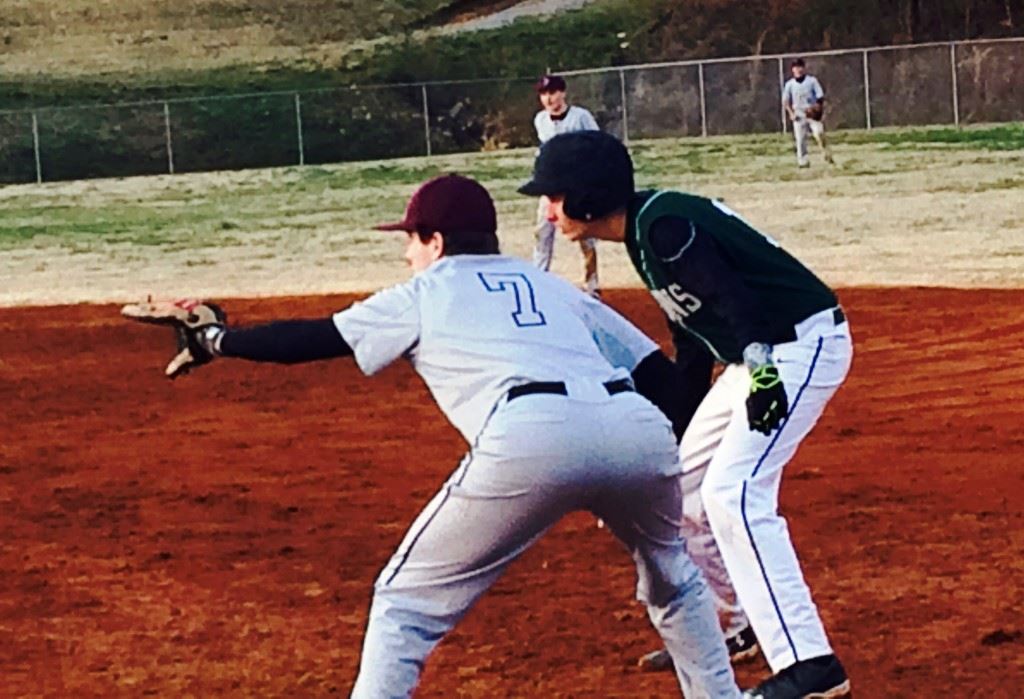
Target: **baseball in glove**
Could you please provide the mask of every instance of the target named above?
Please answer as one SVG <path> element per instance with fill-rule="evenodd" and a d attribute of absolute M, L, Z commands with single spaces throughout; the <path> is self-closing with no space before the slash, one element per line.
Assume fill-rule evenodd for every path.
<path fill-rule="evenodd" d="M 820 103 L 819 103 L 809 107 L 805 110 L 805 114 L 808 119 L 819 121 L 823 118 L 824 106 Z"/>
<path fill-rule="evenodd" d="M 208 363 L 218 354 L 217 345 L 226 327 L 227 315 L 220 307 L 213 303 L 184 299 L 175 301 L 148 301 L 124 306 L 121 311 L 123 316 L 139 322 L 169 326 L 174 329 L 178 350 L 165 369 L 166 376 L 172 379 L 187 373 L 192 369 Z"/>

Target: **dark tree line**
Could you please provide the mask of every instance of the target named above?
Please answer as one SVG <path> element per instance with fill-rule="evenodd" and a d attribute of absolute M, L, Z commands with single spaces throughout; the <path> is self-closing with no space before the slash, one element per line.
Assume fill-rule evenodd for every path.
<path fill-rule="evenodd" d="M 636 37 L 638 49 L 649 56 L 668 59 L 696 56 L 718 56 L 786 52 L 798 47 L 805 50 L 998 37 L 1020 35 L 1024 26 L 1024 0 L 674 0 L 661 4 L 660 12 Z"/>

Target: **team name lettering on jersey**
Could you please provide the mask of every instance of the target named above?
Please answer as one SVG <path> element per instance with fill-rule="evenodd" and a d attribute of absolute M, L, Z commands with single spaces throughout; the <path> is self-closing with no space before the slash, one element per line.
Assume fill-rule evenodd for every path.
<path fill-rule="evenodd" d="M 652 290 L 652 294 L 657 302 L 673 322 L 679 323 L 696 313 L 703 305 L 699 298 L 686 291 L 677 284 L 670 284 L 667 288 Z"/>

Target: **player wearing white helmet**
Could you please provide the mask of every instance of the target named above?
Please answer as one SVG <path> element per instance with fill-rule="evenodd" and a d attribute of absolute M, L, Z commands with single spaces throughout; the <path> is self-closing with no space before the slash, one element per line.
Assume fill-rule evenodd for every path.
<path fill-rule="evenodd" d="M 555 75 L 545 75 L 539 79 L 535 86 L 542 107 L 533 120 L 538 139 L 542 145 L 555 136 L 564 133 L 599 129 L 597 122 L 589 111 L 581 107 L 568 104 L 566 96 L 567 85 L 563 77 Z M 535 236 L 534 264 L 542 270 L 549 271 L 552 260 L 555 237 L 555 227 L 547 218 L 547 206 L 545 198 L 541 198 L 538 208 Z M 600 292 L 599 285 L 596 241 L 584 240 L 579 242 L 584 261 L 584 271 L 583 288 L 591 295 L 598 296 Z"/>
<path fill-rule="evenodd" d="M 134 319 L 175 325 L 182 349 L 167 370 L 172 376 L 221 356 L 289 363 L 352 355 L 364 373 L 373 374 L 400 357 L 410 361 L 445 414 L 470 445 L 468 454 L 413 524 L 377 579 L 353 698 L 410 697 L 429 653 L 510 564 L 565 514 L 586 509 L 601 517 L 634 557 L 639 577 L 637 593 L 675 662 L 679 684 L 686 698 L 738 699 L 740 695 L 704 578 L 687 555 L 679 531 L 680 494 L 673 424 L 633 387 L 647 386 L 656 401 L 678 377 L 656 344 L 615 312 L 560 279 L 518 259 L 499 254 L 495 211 L 489 193 L 475 181 L 452 175 L 428 181 L 413 195 L 402 221 L 377 227 L 407 233 L 406 258 L 415 274 L 408 282 L 375 294 L 328 318 L 279 322 L 248 328 L 230 328 L 219 309 L 198 303 L 129 306 L 123 312 Z"/>
<path fill-rule="evenodd" d="M 792 76 L 784 85 L 782 96 L 782 103 L 793 128 L 798 166 L 802 168 L 810 166 L 808 154 L 808 135 L 813 136 L 822 150 L 826 162 L 830 164 L 835 163 L 826 139 L 824 125 L 824 115 L 825 93 L 820 83 L 815 76 L 807 74 L 805 61 L 801 58 L 793 59 L 790 67 Z"/>

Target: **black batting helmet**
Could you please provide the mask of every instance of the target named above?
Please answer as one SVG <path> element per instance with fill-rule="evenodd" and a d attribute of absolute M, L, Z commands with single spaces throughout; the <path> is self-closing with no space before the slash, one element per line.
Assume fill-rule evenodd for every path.
<path fill-rule="evenodd" d="M 625 146 L 615 136 L 599 131 L 581 131 L 557 135 L 543 145 L 535 161 L 532 179 L 518 189 L 519 193 L 535 196 L 564 196 L 563 207 L 566 215 L 576 220 L 591 220 L 603 217 L 625 207 L 635 192 L 633 163 Z"/>

